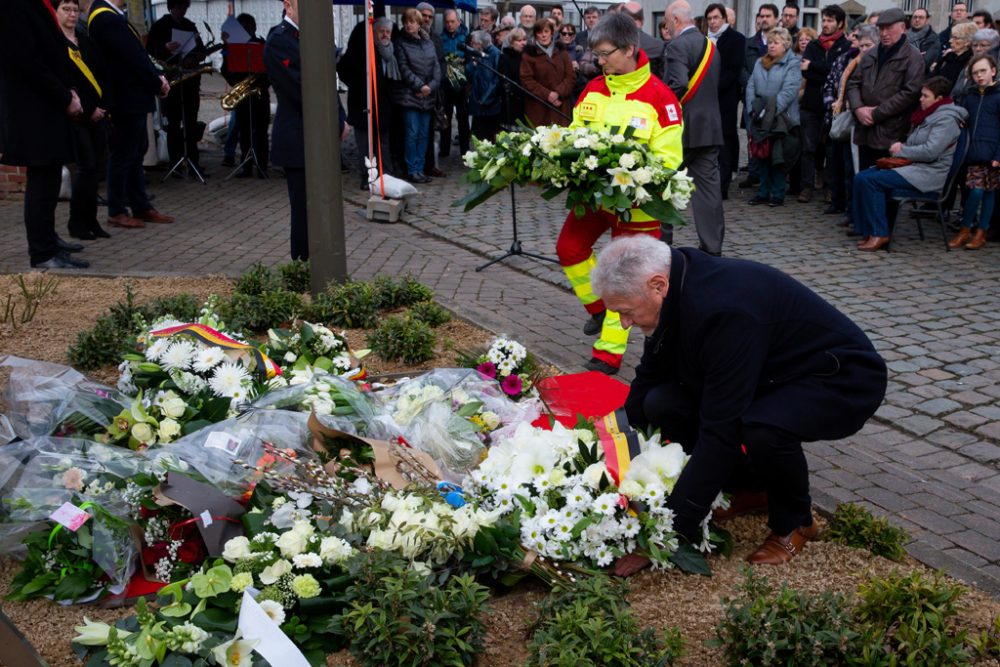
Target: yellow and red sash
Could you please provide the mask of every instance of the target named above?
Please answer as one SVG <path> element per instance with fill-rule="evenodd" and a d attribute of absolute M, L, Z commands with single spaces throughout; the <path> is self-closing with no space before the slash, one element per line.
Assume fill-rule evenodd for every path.
<path fill-rule="evenodd" d="M 266 380 L 281 374 L 281 369 L 268 357 L 258 349 L 250 345 L 234 340 L 212 328 L 201 324 L 182 324 L 150 332 L 150 336 L 159 338 L 180 335 L 186 336 L 204 344 L 230 350 L 234 350 L 248 354 L 255 362 L 254 371 L 261 377 Z"/>
<path fill-rule="evenodd" d="M 689 82 L 688 88 L 684 95 L 680 101 L 682 106 L 690 100 L 695 94 L 702 83 L 716 53 L 716 46 L 710 39 L 706 38 L 706 46 L 698 66 L 695 71 Z"/>
<path fill-rule="evenodd" d="M 94 75 L 83 59 L 80 50 L 71 46 L 67 46 L 70 59 L 81 72 L 93 87 L 97 93 L 99 97 L 103 96 L 102 88 L 98 83 Z"/>
<path fill-rule="evenodd" d="M 622 479 L 629 469 L 632 460 L 641 453 L 640 445 L 637 433 L 629 427 L 627 418 L 623 407 L 597 420 L 595 426 L 604 451 L 606 467 L 616 484 L 620 484 Z"/>

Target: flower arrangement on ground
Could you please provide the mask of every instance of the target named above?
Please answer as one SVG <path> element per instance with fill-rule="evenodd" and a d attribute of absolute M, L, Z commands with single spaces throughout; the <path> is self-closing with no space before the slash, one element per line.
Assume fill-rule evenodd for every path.
<path fill-rule="evenodd" d="M 320 371 L 353 379 L 361 378 L 365 372 L 358 362 L 358 358 L 352 352 L 343 334 L 339 334 L 321 324 L 302 322 L 296 324 L 290 329 L 269 329 L 265 352 L 280 364 L 283 377 L 287 379 L 289 384 L 298 384 L 310 378 L 313 372 Z"/>
<path fill-rule="evenodd" d="M 498 337 L 492 341 L 488 349 L 479 355 L 463 358 L 467 366 L 475 368 L 481 376 L 498 381 L 505 395 L 517 401 L 532 394 L 533 384 L 533 377 L 536 372 L 537 364 L 534 357 L 521 343 L 505 337 Z"/>
<path fill-rule="evenodd" d="M 638 208 L 656 219 L 673 224 L 685 224 L 678 211 L 686 208 L 693 190 L 693 181 L 684 170 L 678 171 L 666 167 L 647 145 L 632 138 L 634 131 L 631 127 L 596 130 L 584 127 L 543 126 L 529 130 L 500 133 L 494 142 L 474 140 L 474 149 L 462 158 L 470 171 L 465 175 L 473 190 L 453 204 L 470 210 L 510 185 L 539 184 L 543 189 L 542 197 L 550 200 L 567 190 L 566 207 L 582 217 L 586 208 L 610 210 L 627 223 L 632 208 Z"/>

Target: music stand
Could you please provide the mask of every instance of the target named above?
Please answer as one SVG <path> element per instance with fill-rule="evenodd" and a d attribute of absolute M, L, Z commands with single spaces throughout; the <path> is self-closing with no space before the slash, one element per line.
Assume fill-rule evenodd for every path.
<path fill-rule="evenodd" d="M 189 174 L 193 174 L 202 184 L 206 184 L 204 177 L 191 159 L 188 152 L 186 112 L 186 107 L 184 97 L 185 81 L 180 84 L 180 99 L 181 111 L 180 115 L 181 123 L 181 130 L 183 145 L 183 154 L 165 175 L 161 182 L 165 181 L 184 164 Z"/>
<path fill-rule="evenodd" d="M 244 73 L 248 76 L 266 73 L 263 57 L 264 44 L 253 42 L 241 44 L 227 44 L 227 60 L 230 64 L 235 63 L 241 63 L 245 64 L 246 69 L 230 70 L 236 73 Z M 265 170 L 261 168 L 256 149 L 256 136 L 253 119 L 253 104 L 251 98 L 254 94 L 252 88 L 244 102 L 248 104 L 249 117 L 247 130 L 250 134 L 250 149 L 239 164 L 225 177 L 224 181 L 228 181 L 252 161 L 258 175 L 268 176 Z"/>

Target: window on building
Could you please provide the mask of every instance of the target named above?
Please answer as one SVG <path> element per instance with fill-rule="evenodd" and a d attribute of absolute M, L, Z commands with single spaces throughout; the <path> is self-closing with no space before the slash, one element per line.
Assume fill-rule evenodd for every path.
<path fill-rule="evenodd" d="M 804 0 L 804 7 L 807 8 L 818 8 L 818 3 L 817 5 L 818 0 Z"/>
<path fill-rule="evenodd" d="M 807 27 L 815 29 L 819 28 L 818 27 L 818 15 L 814 13 L 805 13 L 802 17 L 802 23 L 803 27 Z"/>

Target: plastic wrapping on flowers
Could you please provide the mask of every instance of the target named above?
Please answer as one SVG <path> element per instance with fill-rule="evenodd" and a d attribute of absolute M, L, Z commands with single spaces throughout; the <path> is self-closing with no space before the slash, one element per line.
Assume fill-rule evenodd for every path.
<path fill-rule="evenodd" d="M 294 378 L 289 386 L 267 392 L 250 403 L 253 409 L 278 409 L 313 411 L 324 425 L 353 435 L 365 435 L 369 423 L 375 418 L 378 407 L 369 394 L 360 391 L 355 383 L 342 377 L 322 372 L 316 372 L 298 382 Z"/>
<path fill-rule="evenodd" d="M 377 395 L 383 409 L 372 424 L 372 437 L 394 441 L 401 437 L 414 448 L 427 453 L 441 466 L 446 479 L 457 481 L 478 465 L 485 455 L 486 446 L 494 439 L 511 432 L 520 424 L 533 421 L 540 413 L 539 405 L 534 401 L 515 403 L 506 396 L 496 382 L 470 369 L 435 369 L 419 377 L 403 381 Z"/>
<path fill-rule="evenodd" d="M 211 484 L 230 495 L 238 497 L 247 491 L 259 474 L 237 461 L 245 462 L 248 466 L 267 468 L 285 465 L 267 451 L 269 446 L 288 451 L 299 457 L 314 456 L 308 445 L 311 437 L 307 424 L 308 414 L 283 410 L 267 410 L 253 409 L 235 418 L 222 421 L 197 431 L 169 444 L 148 449 L 147 455 L 153 467 L 168 468 L 184 472 L 192 470 L 200 474 Z"/>
<path fill-rule="evenodd" d="M 8 356 L 0 357 L 0 368 L 11 368 L 4 398 L 9 410 L 9 418 L 15 434 L 23 439 L 52 434 L 62 436 L 88 436 L 103 432 L 117 414 L 128 406 L 130 399 L 115 389 L 90 381 L 82 374 L 68 366 Z"/>

